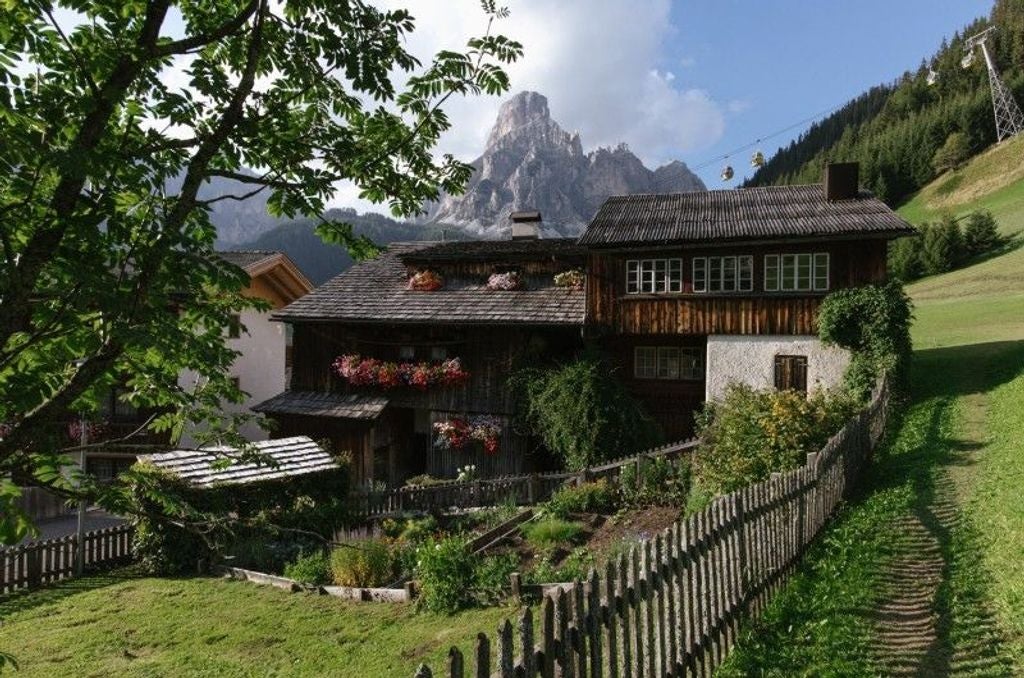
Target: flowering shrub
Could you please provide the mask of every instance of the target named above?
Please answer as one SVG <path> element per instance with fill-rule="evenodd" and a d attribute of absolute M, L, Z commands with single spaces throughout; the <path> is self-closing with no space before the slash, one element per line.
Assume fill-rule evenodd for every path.
<path fill-rule="evenodd" d="M 467 465 L 457 469 L 457 474 L 456 481 L 461 482 L 469 482 L 476 479 L 476 465 Z"/>
<path fill-rule="evenodd" d="M 458 450 L 464 449 L 471 440 L 481 443 L 485 452 L 489 454 L 496 454 L 499 450 L 502 427 L 499 418 L 487 415 L 481 415 L 470 418 L 457 417 L 444 421 L 436 422 L 433 427 L 436 434 L 435 445 L 442 448 Z"/>
<path fill-rule="evenodd" d="M 76 419 L 69 422 L 67 428 L 67 435 L 70 441 L 76 444 L 80 443 L 84 429 L 87 442 L 94 442 L 101 437 L 105 429 L 105 424 L 102 422 L 93 422 L 80 420 Z"/>
<path fill-rule="evenodd" d="M 556 274 L 554 278 L 555 287 L 567 288 L 577 290 L 582 290 L 584 286 L 585 276 L 583 271 L 579 269 L 572 269 Z"/>
<path fill-rule="evenodd" d="M 433 426 L 436 436 L 435 445 L 442 448 L 459 450 L 464 448 L 470 439 L 469 430 L 469 424 L 467 420 L 463 418 L 454 418 L 449 420 L 436 422 Z"/>
<path fill-rule="evenodd" d="M 489 276 L 486 286 L 487 290 L 502 291 L 511 291 L 523 289 L 524 284 L 522 279 L 518 272 L 514 271 L 500 273 L 494 273 Z"/>
<path fill-rule="evenodd" d="M 406 289 L 418 291 L 434 291 L 440 289 L 444 286 L 443 278 L 437 273 L 431 270 L 423 270 L 417 272 L 411 276 Z"/>
<path fill-rule="evenodd" d="M 362 357 L 357 354 L 347 354 L 337 358 L 332 365 L 332 371 L 353 386 L 376 386 L 386 390 L 402 386 L 406 386 L 422 390 L 435 386 L 448 386 L 464 383 L 469 377 L 469 373 L 462 369 L 460 359 L 454 358 L 435 363 L 421 362 L 417 363 L 409 362 L 397 363 Z"/>

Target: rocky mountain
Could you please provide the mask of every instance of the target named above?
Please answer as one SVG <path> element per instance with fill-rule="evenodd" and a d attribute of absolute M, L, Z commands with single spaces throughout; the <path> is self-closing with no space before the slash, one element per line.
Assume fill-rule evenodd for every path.
<path fill-rule="evenodd" d="M 705 190 L 703 182 L 679 160 L 651 171 L 624 144 L 584 153 L 579 133 L 567 133 L 551 117 L 546 97 L 536 92 L 521 92 L 502 105 L 482 155 L 471 164 L 477 169 L 462 196 L 446 195 L 428 207 L 427 223 L 442 222 L 461 226 L 477 237 L 503 237 L 508 227 L 508 214 L 515 210 L 536 209 L 541 211 L 548 234 L 577 235 L 608 196 L 617 194 Z"/>

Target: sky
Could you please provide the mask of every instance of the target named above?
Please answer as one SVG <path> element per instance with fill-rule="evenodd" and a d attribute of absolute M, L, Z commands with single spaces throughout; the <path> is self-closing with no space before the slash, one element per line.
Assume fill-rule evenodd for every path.
<path fill-rule="evenodd" d="M 696 169 L 708 188 L 731 187 L 749 170 L 749 149 L 721 162 L 719 156 L 839 105 L 872 86 L 894 79 L 932 54 L 941 42 L 974 18 L 989 13 L 993 0 L 502 0 L 511 16 L 495 23 L 495 30 L 524 43 L 524 57 L 508 68 L 512 81 L 511 93 L 529 89 L 546 94 L 553 118 L 566 130 L 579 130 L 585 150 L 625 142 L 650 168 L 678 158 Z M 439 49 L 462 47 L 469 36 L 481 33 L 487 23 L 477 0 L 380 0 L 379 4 L 407 7 L 417 19 L 417 29 L 408 39 L 408 49 L 424 60 Z M 440 149 L 468 161 L 478 156 L 503 98 L 477 97 L 447 106 L 455 128 L 443 138 Z M 760 144 L 767 156 L 798 135 L 810 122 Z M 350 188 L 341 192 L 335 203 L 365 209 Z M 735 167 L 737 178 L 726 185 L 718 177 L 724 164 Z"/>

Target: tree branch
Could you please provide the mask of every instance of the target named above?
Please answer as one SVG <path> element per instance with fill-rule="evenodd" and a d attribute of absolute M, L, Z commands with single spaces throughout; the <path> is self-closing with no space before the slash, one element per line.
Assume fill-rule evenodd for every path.
<path fill-rule="evenodd" d="M 221 40 L 237 32 L 253 15 L 261 3 L 257 0 L 251 0 L 240 13 L 230 20 L 210 31 L 188 38 L 159 45 L 156 50 L 156 56 L 164 56 L 182 54 Z"/>

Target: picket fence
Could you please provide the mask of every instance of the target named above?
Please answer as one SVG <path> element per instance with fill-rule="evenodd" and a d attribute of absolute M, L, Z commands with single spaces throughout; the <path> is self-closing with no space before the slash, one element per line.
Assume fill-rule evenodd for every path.
<path fill-rule="evenodd" d="M 802 554 L 852 487 L 864 462 L 884 432 L 889 394 L 884 382 L 875 391 L 869 404 L 818 452 L 809 454 L 804 466 L 716 499 L 708 508 L 679 522 L 605 567 L 602 573 L 591 571 L 586 582 L 577 582 L 546 595 L 535 619 L 532 609 L 525 609 L 515 626 L 508 619 L 499 627 L 495 638 L 479 633 L 472 656 L 466 657 L 456 648 L 451 648 L 445 669 L 437 675 L 455 678 L 586 676 L 601 678 L 708 675 L 723 661 L 736 640 L 741 619 L 759 616 L 773 593 L 783 585 Z M 433 678 L 433 672 L 421 664 L 415 678 Z"/>
<path fill-rule="evenodd" d="M 513 502 L 518 505 L 531 505 L 545 501 L 559 488 L 568 483 L 593 481 L 602 478 L 616 480 L 625 468 L 640 465 L 649 460 L 663 459 L 678 468 L 700 443 L 697 439 L 677 442 L 611 461 L 577 472 L 553 472 L 501 477 L 462 482 L 448 481 L 433 485 L 404 487 L 381 491 L 363 491 L 350 493 L 349 506 L 351 514 L 368 518 L 403 512 L 418 511 L 428 512 L 452 508 L 495 506 Z"/>
<path fill-rule="evenodd" d="M 22 545 L 0 549 L 0 595 L 21 589 L 38 587 L 74 576 L 76 571 L 77 535 L 69 535 L 63 537 L 29 543 Z M 131 559 L 132 527 L 129 523 L 84 533 L 84 567 L 88 568 L 128 561 Z"/>

